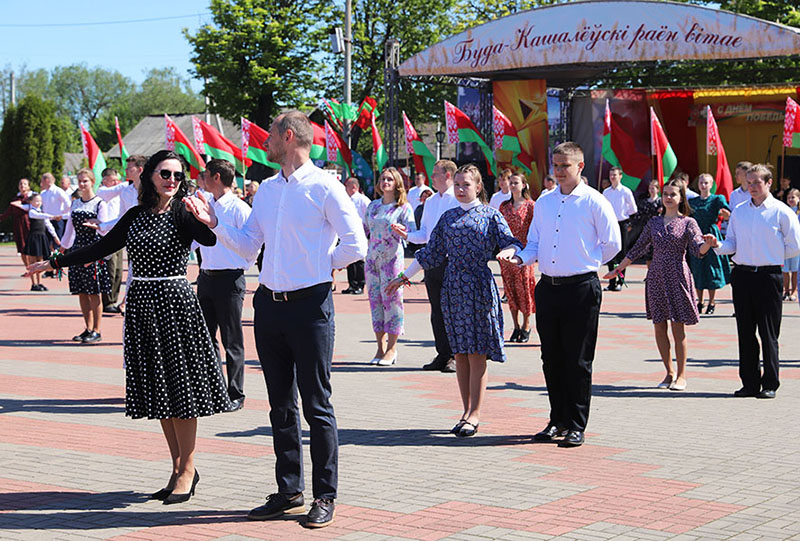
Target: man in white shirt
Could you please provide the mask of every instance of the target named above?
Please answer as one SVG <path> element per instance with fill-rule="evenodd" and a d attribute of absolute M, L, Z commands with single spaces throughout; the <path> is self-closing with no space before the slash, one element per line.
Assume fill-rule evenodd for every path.
<path fill-rule="evenodd" d="M 602 291 L 597 274 L 598 267 L 612 258 L 621 249 L 621 238 L 615 213 L 607 199 L 580 180 L 584 160 L 582 148 L 574 142 L 564 142 L 553 150 L 553 168 L 560 187 L 538 200 L 524 250 L 513 257 L 511 251 L 498 253 L 498 259 L 531 266 L 537 260 L 542 274 L 536 286 L 535 299 L 537 309 L 536 326 L 540 337 L 543 368 L 551 409 L 549 422 L 546 428 L 534 436 L 535 441 L 551 441 L 554 437 L 565 436 L 559 446 L 572 447 L 583 444 L 591 396 L 591 375 L 596 343 Z"/>
<path fill-rule="evenodd" d="M 304 512 L 302 453 L 302 438 L 297 397 L 299 391 L 305 417 L 310 427 L 312 473 L 314 500 L 304 525 L 311 528 L 327 526 L 333 520 L 338 480 L 338 436 L 335 415 L 330 401 L 331 389 L 330 376 L 334 338 L 334 309 L 331 288 L 331 272 L 366 256 L 367 240 L 357 213 L 342 184 L 314 165 L 309 158 L 314 131 L 306 115 L 297 110 L 280 114 L 273 122 L 270 131 L 268 159 L 281 165 L 279 174 L 263 182 L 255 196 L 252 212 L 242 228 L 236 228 L 217 220 L 214 210 L 201 196 L 186 199 L 187 208 L 202 222 L 212 228 L 222 244 L 247 259 L 255 257 L 264 242 L 265 247 L 259 287 L 253 301 L 255 310 L 254 329 L 258 354 L 268 390 L 278 492 L 269 496 L 265 504 L 252 510 L 247 517 L 252 520 L 266 520 Z"/>
<path fill-rule="evenodd" d="M 245 258 L 218 242 L 215 246 L 200 246 L 202 261 L 197 283 L 197 295 L 215 350 L 218 361 L 222 361 L 217 336 L 218 329 L 225 352 L 225 361 L 229 396 L 238 410 L 242 408 L 245 400 L 244 381 L 244 341 L 242 325 L 242 310 L 246 287 L 245 273 L 253 264 L 255 258 Z M 239 229 L 243 227 L 252 209 L 232 192 L 235 179 L 235 167 L 229 162 L 213 158 L 206 165 L 206 171 L 201 173 L 204 189 L 214 197 L 210 202 L 218 219 L 227 225 Z"/>
<path fill-rule="evenodd" d="M 727 237 L 721 244 L 712 236 L 706 236 L 715 241 L 717 254 L 733 254 L 732 259 L 736 263 L 731 278 L 739 348 L 739 374 L 743 385 L 733 396 L 741 397 L 774 398 L 779 385 L 779 356 L 778 343 L 782 314 L 782 299 L 783 287 L 781 266 L 786 258 L 791 258 L 800 254 L 800 223 L 789 207 L 771 195 L 772 173 L 764 164 L 755 164 L 746 172 L 746 179 L 750 200 L 738 205 L 731 214 Z M 759 344 L 755 331 L 760 336 L 763 359 L 763 375 L 759 366 Z"/>
<path fill-rule="evenodd" d="M 504 169 L 501 174 L 497 179 L 499 190 L 492 195 L 489 204 L 493 208 L 499 210 L 500 205 L 511 198 L 511 195 L 509 186 L 509 182 L 512 172 L 510 169 Z"/>
<path fill-rule="evenodd" d="M 426 176 L 422 173 L 417 173 L 414 178 L 415 185 L 409 189 L 407 196 L 408 202 L 414 211 L 421 204 L 421 194 L 426 191 L 433 192 L 433 191 L 430 187 L 426 185 Z"/>
<path fill-rule="evenodd" d="M 609 174 L 610 185 L 601 193 L 611 204 L 618 222 L 621 235 L 622 249 L 608 264 L 608 271 L 613 270 L 623 259 L 628 248 L 628 234 L 631 230 L 630 219 L 637 211 L 637 206 L 632 191 L 621 183 L 623 170 L 619 167 L 611 167 Z M 612 278 L 606 290 L 611 291 L 620 291 L 624 282 L 624 274 L 619 278 Z"/>
<path fill-rule="evenodd" d="M 114 168 L 105 168 L 102 173 L 101 185 L 97 191 L 97 195 L 106 202 L 107 215 L 108 221 L 116 223 L 121 215 L 121 203 L 116 191 L 120 187 L 124 187 L 120 180 L 118 171 Z M 118 303 L 123 271 L 123 251 L 120 249 L 107 258 L 107 266 L 111 282 L 111 292 L 102 294 L 103 313 L 122 313 Z M 109 197 L 109 190 L 114 194 Z"/>
<path fill-rule="evenodd" d="M 49 214 L 54 216 L 52 223 L 55 231 L 59 238 L 63 237 L 66 221 L 61 218 L 65 215 L 69 215 L 71 207 L 71 200 L 68 194 L 61 188 L 55 185 L 55 178 L 50 172 L 42 174 L 40 181 L 42 202 L 42 212 Z"/>
<path fill-rule="evenodd" d="M 426 200 L 420 225 L 417 231 L 407 231 L 402 224 L 391 224 L 394 233 L 414 244 L 422 245 L 427 243 L 434 228 L 444 212 L 459 205 L 458 200 L 454 197 L 453 178 L 457 168 L 456 164 L 449 160 L 438 160 L 433 168 L 432 179 L 437 193 Z M 455 362 L 446 333 L 441 305 L 441 292 L 446 264 L 440 267 L 426 270 L 424 274 L 424 281 L 431 307 L 431 324 L 434 336 L 437 355 L 431 362 L 422 367 L 426 370 L 438 370 L 444 372 L 455 372 Z"/>
<path fill-rule="evenodd" d="M 365 261 L 362 259 L 347 266 L 347 275 L 349 287 L 342 291 L 343 294 L 362 294 L 365 284 Z M 360 192 L 360 183 L 357 178 L 351 177 L 345 182 L 345 188 L 356 208 L 359 217 L 363 223 L 370 200 L 369 198 Z"/>
<path fill-rule="evenodd" d="M 71 179 L 69 175 L 63 175 L 60 182 L 60 186 L 67 194 L 71 198 L 73 193 L 76 191 L 77 187 L 72 185 Z"/>

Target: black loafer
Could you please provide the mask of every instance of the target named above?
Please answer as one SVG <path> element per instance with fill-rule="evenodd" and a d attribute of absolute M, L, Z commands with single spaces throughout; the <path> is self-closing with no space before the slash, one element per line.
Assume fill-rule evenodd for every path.
<path fill-rule="evenodd" d="M 116 305 L 108 305 L 103 308 L 103 313 L 113 313 L 117 314 L 121 313 L 121 309 Z"/>
<path fill-rule="evenodd" d="M 353 293 L 353 289 L 349 287 L 341 291 L 341 294 L 349 294 Z"/>
<path fill-rule="evenodd" d="M 441 357 L 436 357 L 429 363 L 422 366 L 422 370 L 437 371 L 441 371 L 445 366 L 447 362 L 447 359 L 439 358 Z"/>
<path fill-rule="evenodd" d="M 78 342 L 82 342 L 84 338 L 85 338 L 91 334 L 91 333 L 92 332 L 87 329 L 80 333 L 80 334 L 73 337 L 72 340 Z"/>
<path fill-rule="evenodd" d="M 527 343 L 529 340 L 531 331 L 529 330 L 520 330 L 520 333 L 517 339 L 518 344 L 519 343 Z"/>
<path fill-rule="evenodd" d="M 756 398 L 761 399 L 774 399 L 776 396 L 776 391 L 774 390 L 769 390 L 765 389 L 756 395 Z"/>
<path fill-rule="evenodd" d="M 333 499 L 326 499 L 316 498 L 312 504 L 307 516 L 305 526 L 309 528 L 321 528 L 327 526 L 333 521 L 335 513 L 335 504 Z"/>
<path fill-rule="evenodd" d="M 521 329 L 517 328 L 515 328 L 512 333 L 512 334 L 507 341 L 509 343 L 514 343 L 518 341 L 519 336 Z"/>
<path fill-rule="evenodd" d="M 245 399 L 244 398 L 240 398 L 238 399 L 232 400 L 233 408 L 229 411 L 236 411 L 241 410 L 244 406 Z"/>
<path fill-rule="evenodd" d="M 268 496 L 265 504 L 251 510 L 247 516 L 248 520 L 268 520 L 279 517 L 285 514 L 301 514 L 305 512 L 304 499 L 302 493 L 289 496 L 279 493 L 275 493 Z"/>
<path fill-rule="evenodd" d="M 101 334 L 95 331 L 92 331 L 82 339 L 82 343 L 86 344 L 87 343 L 94 343 L 98 342 L 102 340 Z"/>
<path fill-rule="evenodd" d="M 359 295 L 363 294 L 363 288 L 357 288 L 353 290 L 352 289 L 351 294 L 355 295 Z"/>
<path fill-rule="evenodd" d="M 533 436 L 534 441 L 551 441 L 553 438 L 565 436 L 567 434 L 567 430 L 559 427 L 555 424 L 549 423 L 546 428 Z"/>
<path fill-rule="evenodd" d="M 570 430 L 564 438 L 564 439 L 559 442 L 559 447 L 576 447 L 581 446 L 584 442 L 584 433 L 580 431 L 574 430 Z"/>
<path fill-rule="evenodd" d="M 709 304 L 707 307 L 706 312 L 704 312 L 708 315 L 713 314 L 715 311 L 715 304 Z"/>
<path fill-rule="evenodd" d="M 760 394 L 758 390 L 752 390 L 743 387 L 735 392 L 733 394 L 734 397 L 755 397 Z"/>

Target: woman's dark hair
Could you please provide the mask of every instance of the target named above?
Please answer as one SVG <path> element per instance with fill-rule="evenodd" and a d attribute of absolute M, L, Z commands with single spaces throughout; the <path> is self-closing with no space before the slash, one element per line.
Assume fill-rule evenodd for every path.
<path fill-rule="evenodd" d="M 152 177 L 158 165 L 165 160 L 176 160 L 180 162 L 183 171 L 186 172 L 187 167 L 184 159 L 173 151 L 165 150 L 161 150 L 150 156 L 143 168 L 141 176 L 139 198 L 139 203 L 144 209 L 151 210 L 155 209 L 160 203 L 160 198 L 153 182 Z M 182 205 L 182 199 L 188 194 L 189 186 L 189 180 L 188 175 L 179 185 L 178 190 L 170 205 L 173 206 L 177 203 Z"/>
<path fill-rule="evenodd" d="M 678 178 L 674 178 L 664 183 L 662 190 L 662 198 L 663 196 L 663 188 L 670 187 L 678 188 L 681 200 L 678 207 L 678 212 L 684 216 L 690 216 L 693 211 L 692 207 L 689 205 L 686 193 L 686 182 Z"/>
<path fill-rule="evenodd" d="M 528 184 L 526 179 L 523 174 L 517 173 L 511 174 L 508 180 L 510 182 L 512 178 L 517 177 L 522 181 L 523 187 L 521 194 L 523 200 L 531 200 L 532 198 L 530 194 Z M 510 200 L 513 204 L 515 202 L 513 192 Z"/>

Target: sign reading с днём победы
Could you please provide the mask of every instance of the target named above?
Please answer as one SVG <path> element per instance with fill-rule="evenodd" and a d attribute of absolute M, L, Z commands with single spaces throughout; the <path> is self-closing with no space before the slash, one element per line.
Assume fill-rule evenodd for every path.
<path fill-rule="evenodd" d="M 401 75 L 437 75 L 489 72 L 537 66 L 659 60 L 756 58 L 792 54 L 800 52 L 800 32 L 788 27 L 719 10 L 686 4 L 645 1 L 594 1 L 567 3 L 526 11 L 487 23 L 451 37 L 406 60 L 400 67 Z"/>

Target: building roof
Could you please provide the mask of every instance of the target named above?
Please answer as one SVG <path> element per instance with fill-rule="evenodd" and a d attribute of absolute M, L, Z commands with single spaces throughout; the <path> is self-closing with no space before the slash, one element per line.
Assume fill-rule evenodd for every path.
<path fill-rule="evenodd" d="M 137 154 L 149 156 L 165 148 L 165 121 L 163 115 L 151 115 L 144 118 L 128 133 L 123 135 L 123 141 L 127 150 L 130 155 Z M 210 123 L 235 144 L 241 145 L 241 129 L 232 122 L 212 114 Z M 203 115 L 179 114 L 170 116 L 187 138 L 193 141 L 192 115 L 204 120 Z M 105 155 L 111 158 L 121 158 L 118 144 L 112 147 Z M 218 117 L 221 124 L 221 130 L 217 121 Z"/>

